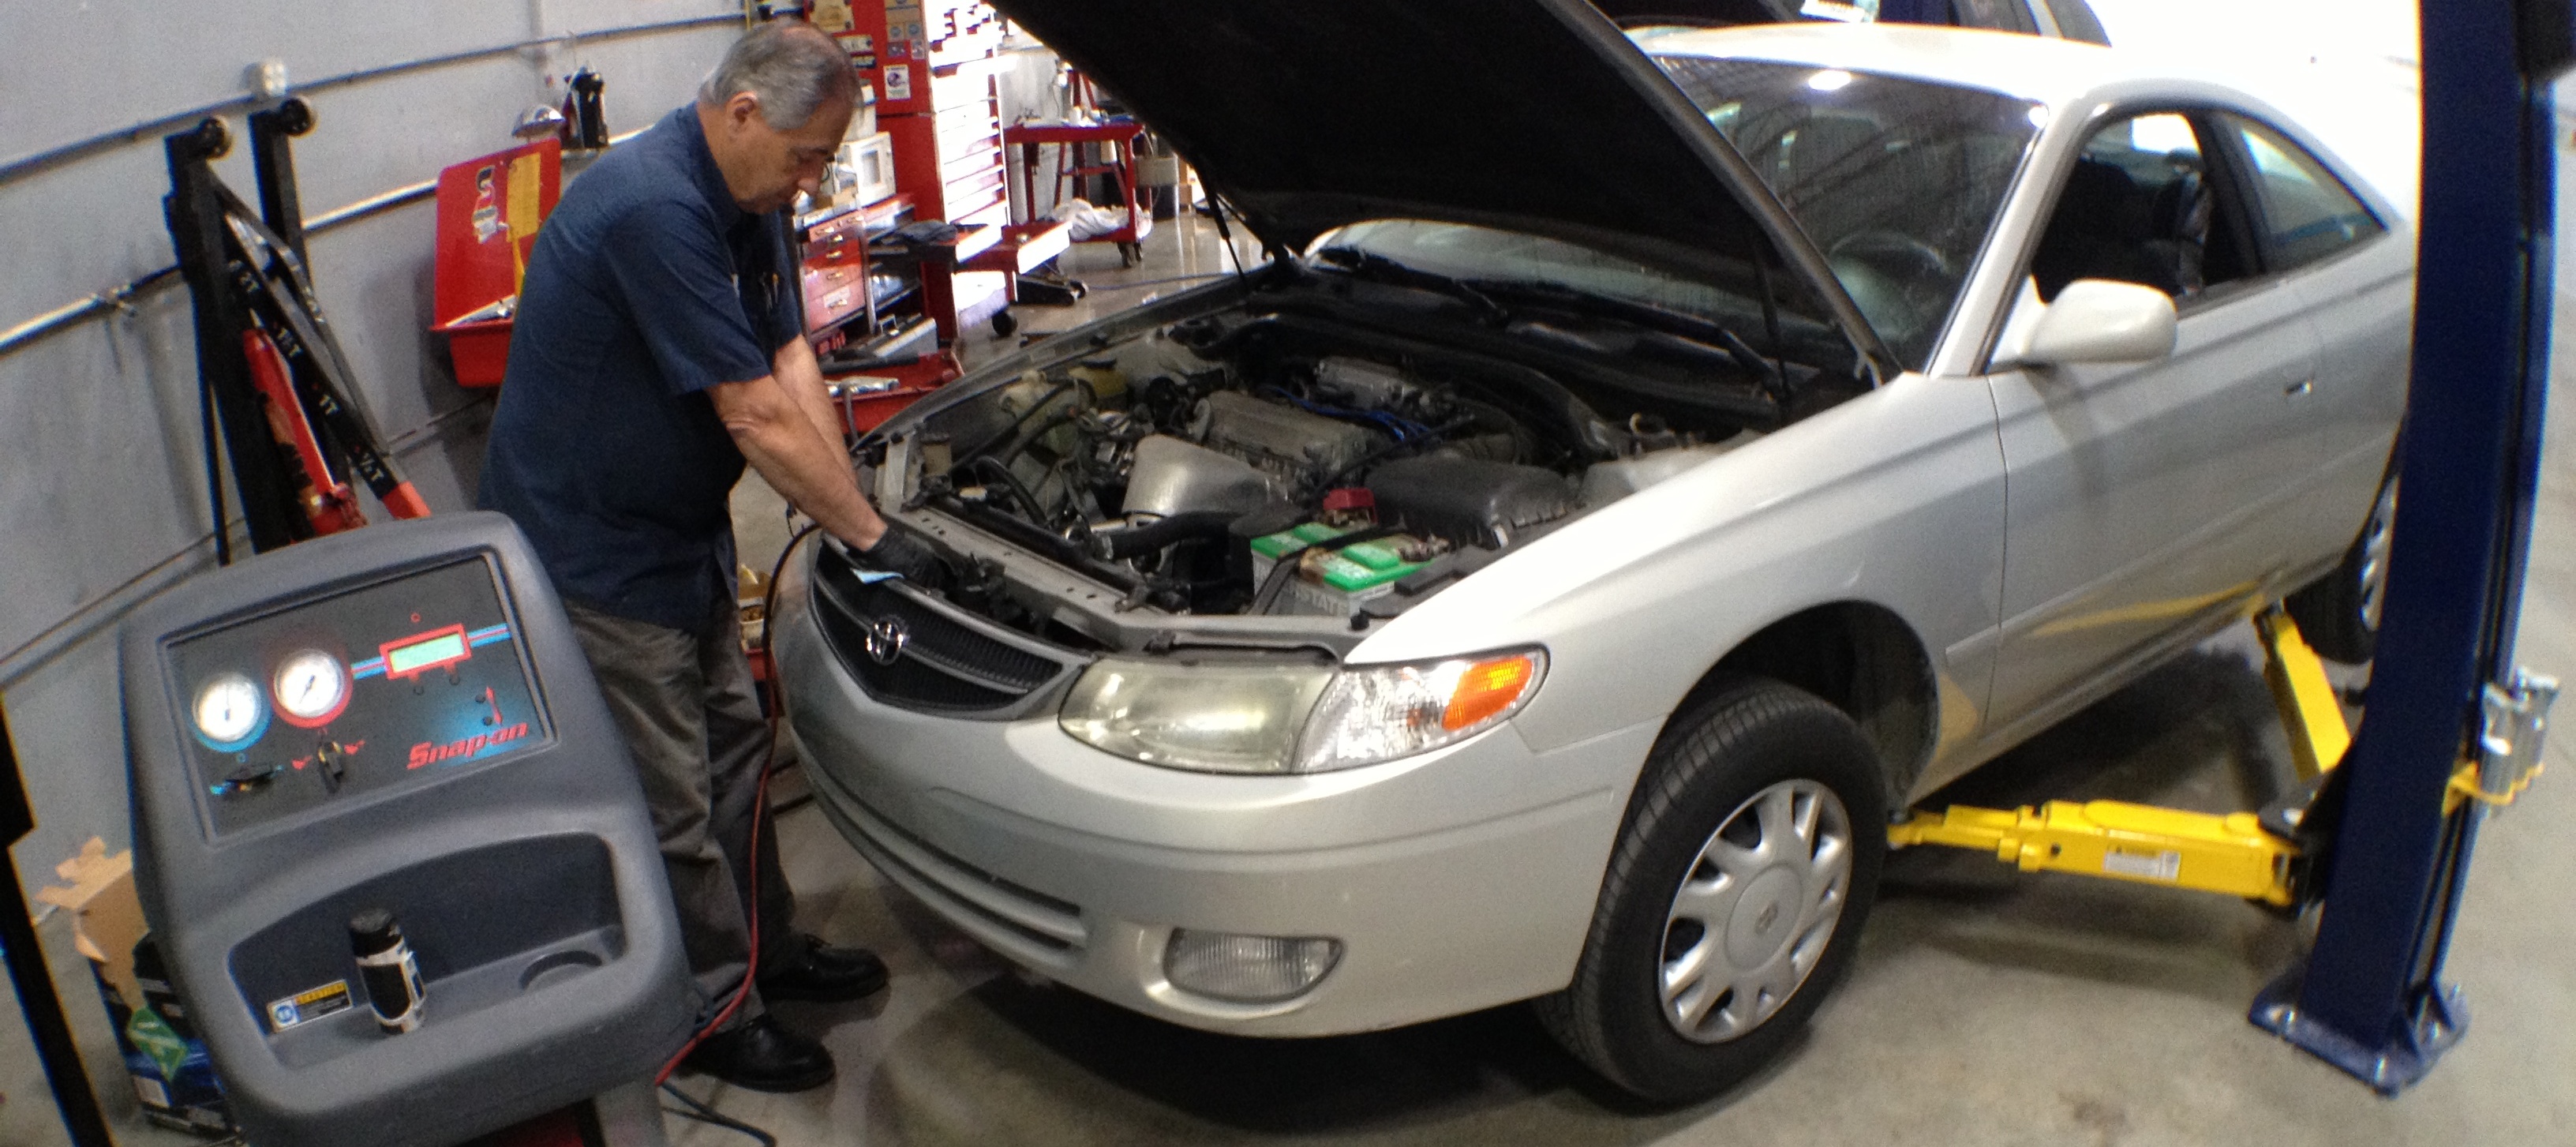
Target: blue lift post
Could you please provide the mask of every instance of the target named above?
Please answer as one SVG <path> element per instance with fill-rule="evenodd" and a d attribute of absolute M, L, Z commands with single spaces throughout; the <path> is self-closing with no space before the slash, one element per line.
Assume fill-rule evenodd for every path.
<path fill-rule="evenodd" d="M 2422 1077 L 2467 1024 L 2458 991 L 2440 978 L 2482 811 L 2477 801 L 2445 803 L 2456 767 L 2479 746 L 2482 700 L 2490 683 L 2509 683 L 2540 447 L 2550 336 L 2554 133 L 2549 87 L 2573 53 L 2569 0 L 2422 0 L 2423 153 L 2414 357 L 2384 622 L 2368 692 L 2368 714 L 2341 770 L 2343 789 L 2318 934 L 2306 962 L 2257 998 L 2251 1021 L 2392 1095 Z"/>

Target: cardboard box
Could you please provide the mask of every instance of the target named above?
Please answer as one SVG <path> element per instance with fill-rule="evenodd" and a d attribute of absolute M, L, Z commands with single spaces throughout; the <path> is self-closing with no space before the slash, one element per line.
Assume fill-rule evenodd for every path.
<path fill-rule="evenodd" d="M 134 1089 L 148 1119 L 158 1124 L 216 1139 L 236 1130 L 203 1042 L 197 1038 L 191 1017 L 171 986 L 152 943 L 133 886 L 131 852 L 107 855 L 102 839 L 92 838 L 78 855 L 56 866 L 57 874 L 69 884 L 39 889 L 37 899 L 71 912 L 75 946 L 89 962 Z"/>

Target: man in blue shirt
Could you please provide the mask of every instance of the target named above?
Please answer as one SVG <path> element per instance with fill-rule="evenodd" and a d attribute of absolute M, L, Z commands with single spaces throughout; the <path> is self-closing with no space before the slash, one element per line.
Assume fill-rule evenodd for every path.
<path fill-rule="evenodd" d="M 860 83 L 835 41 L 804 23 L 765 24 L 736 43 L 690 105 L 600 160 L 573 182 L 538 236 L 525 273 L 507 370 L 489 440 L 479 504 L 511 515 L 545 561 L 635 760 L 653 813 L 692 971 L 716 1030 L 692 1050 L 687 1065 L 755 1090 L 800 1091 L 830 1080 L 834 1065 L 821 1043 L 776 1024 L 765 999 L 858 999 L 885 984 L 884 965 L 868 952 L 828 947 L 788 927 L 794 906 L 756 788 L 771 745 L 739 639 L 729 495 L 747 463 L 825 530 L 887 569 L 933 576 L 937 562 L 920 544 L 890 532 L 858 488 L 803 323 L 785 210 L 799 191 L 812 193 L 843 138 Z"/>

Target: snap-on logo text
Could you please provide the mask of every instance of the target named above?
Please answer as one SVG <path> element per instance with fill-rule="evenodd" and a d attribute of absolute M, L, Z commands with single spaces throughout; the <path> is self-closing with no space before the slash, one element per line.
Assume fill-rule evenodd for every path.
<path fill-rule="evenodd" d="M 522 722 L 506 728 L 441 745 L 428 742 L 417 743 L 409 750 L 407 768 L 415 769 L 441 761 L 474 757 L 489 747 L 522 738 L 528 733 L 528 723 Z"/>

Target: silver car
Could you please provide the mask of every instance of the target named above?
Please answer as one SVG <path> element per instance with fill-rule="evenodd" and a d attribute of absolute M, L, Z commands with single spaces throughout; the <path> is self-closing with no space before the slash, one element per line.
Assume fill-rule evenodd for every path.
<path fill-rule="evenodd" d="M 1898 4 L 1880 0 L 1619 0 L 1591 0 L 1595 6 L 1624 28 L 1675 26 L 1710 27 L 1807 20 L 1862 22 L 1884 19 L 1895 22 L 1977 28 L 2063 38 L 2108 45 L 2109 37 L 2087 0 L 1904 0 Z"/>
<path fill-rule="evenodd" d="M 783 584 L 775 654 L 823 809 L 890 880 L 1010 960 L 1098 997 L 1193 1028 L 1266 1037 L 1356 1033 L 1528 999 L 1570 1052 L 1625 1089 L 1666 1101 L 1710 1094 L 1774 1056 L 1847 965 L 1874 893 L 1891 813 L 2261 607 L 2286 596 L 2314 645 L 2343 660 L 2369 656 L 2408 348 L 2413 244 L 2403 217 L 2297 126 L 2244 94 L 2094 45 L 1944 28 L 1820 25 L 1623 33 L 1576 0 L 1006 0 L 1002 8 L 1171 139 L 1276 257 L 1265 266 L 1037 344 L 933 396 L 861 444 L 862 480 L 894 522 L 948 559 L 940 584 L 908 583 L 824 543 Z"/>

